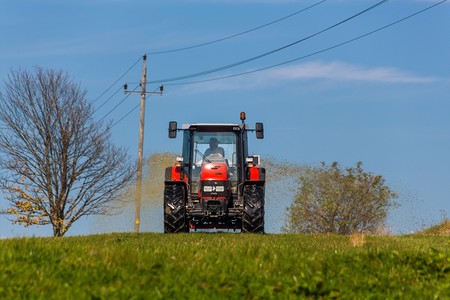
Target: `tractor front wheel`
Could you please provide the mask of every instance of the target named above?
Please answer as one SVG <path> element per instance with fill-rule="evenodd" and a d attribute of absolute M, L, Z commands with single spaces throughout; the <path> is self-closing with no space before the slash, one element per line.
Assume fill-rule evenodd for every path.
<path fill-rule="evenodd" d="M 264 233 L 264 187 L 265 186 L 261 185 L 252 184 L 244 186 L 243 194 L 244 198 L 244 209 L 242 219 L 242 233 Z"/>
<path fill-rule="evenodd" d="M 164 233 L 172 233 L 189 232 L 189 230 L 186 221 L 185 194 L 185 189 L 183 185 L 177 184 L 166 184 L 164 191 Z"/>

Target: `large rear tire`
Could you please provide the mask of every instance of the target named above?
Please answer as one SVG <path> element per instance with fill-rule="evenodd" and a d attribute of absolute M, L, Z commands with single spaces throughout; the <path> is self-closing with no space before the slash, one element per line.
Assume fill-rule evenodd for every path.
<path fill-rule="evenodd" d="M 164 191 L 164 233 L 173 233 L 190 232 L 186 222 L 185 194 L 185 189 L 183 185 L 177 184 L 166 184 Z"/>
<path fill-rule="evenodd" d="M 250 184 L 252 185 L 245 185 L 243 190 L 244 202 L 244 209 L 242 219 L 242 233 L 264 233 L 264 186 L 262 185 Z"/>

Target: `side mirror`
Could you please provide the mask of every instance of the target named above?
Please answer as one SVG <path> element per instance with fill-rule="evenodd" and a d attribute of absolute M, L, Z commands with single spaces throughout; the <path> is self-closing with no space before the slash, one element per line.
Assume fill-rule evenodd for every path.
<path fill-rule="evenodd" d="M 176 138 L 177 134 L 177 122 L 175 121 L 170 121 L 169 124 L 168 134 L 169 138 Z"/>
<path fill-rule="evenodd" d="M 259 139 L 263 139 L 264 137 L 264 128 L 263 123 L 256 123 L 255 127 L 256 131 L 256 138 Z"/>

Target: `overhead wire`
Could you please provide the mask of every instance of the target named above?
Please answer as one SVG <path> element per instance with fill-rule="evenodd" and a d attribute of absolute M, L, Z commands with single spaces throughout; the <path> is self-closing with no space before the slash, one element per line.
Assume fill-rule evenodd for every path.
<path fill-rule="evenodd" d="M 112 124 L 110 128 L 112 128 L 116 126 L 116 125 L 122 121 L 137 109 L 140 105 L 140 103 L 138 103 L 135 107 L 126 114 L 120 119 L 113 124 Z"/>
<path fill-rule="evenodd" d="M 118 79 L 111 84 L 108 88 L 92 101 L 93 104 L 106 94 L 109 90 L 113 88 L 130 70 L 134 68 L 141 59 L 141 57 L 133 63 Z M 111 96 L 108 100 L 111 98 L 112 98 Z"/>
<path fill-rule="evenodd" d="M 121 86 L 109 97 L 99 106 L 92 112 L 96 113 L 99 110 L 110 100 L 121 90 L 122 90 L 123 87 Z"/>
<path fill-rule="evenodd" d="M 187 75 L 184 75 L 176 77 L 146 81 L 150 84 L 165 82 L 164 83 L 176 81 L 202 76 L 221 71 L 244 64 L 261 58 L 280 51 L 316 36 L 334 28 L 359 16 L 385 3 L 390 0 L 381 0 L 373 5 L 343 20 L 304 38 L 302 38 L 284 46 L 278 48 L 250 58 L 237 62 L 220 67 Z"/>
<path fill-rule="evenodd" d="M 321 0 L 305 8 L 301 9 L 283 17 L 253 28 L 215 40 L 203 43 L 185 47 L 175 49 L 159 51 L 149 52 L 146 54 L 163 54 L 181 51 L 200 47 L 216 43 L 223 41 L 243 35 L 269 26 L 282 21 L 289 18 L 308 10 L 328 0 Z M 101 94 L 95 99 L 93 101 L 94 104 L 97 101 L 102 97 L 126 75 L 131 69 L 135 67 L 140 60 L 140 58 L 132 64 L 118 79 L 114 82 Z M 121 87 L 115 92 L 98 107 L 94 110 L 94 114 L 102 107 L 120 91 Z M 106 116 L 102 118 L 103 120 Z"/>
<path fill-rule="evenodd" d="M 159 54 L 163 54 L 181 51 L 200 47 L 216 43 L 223 41 L 243 35 L 269 26 L 282 21 L 289 18 L 308 10 L 328 0 L 321 0 L 307 7 L 294 12 L 288 15 L 264 24 L 250 29 L 218 39 L 211 41 L 203 43 L 185 47 L 175 49 L 151 52 L 145 53 L 154 55 Z M 134 68 L 141 58 L 139 58 L 115 81 L 103 92 L 96 98 L 91 102 L 94 103 L 102 97 L 114 86 L 133 68 Z M 103 106 L 114 96 L 118 93 L 119 89 L 94 111 L 95 112 L 99 110 Z"/>
<path fill-rule="evenodd" d="M 195 81 L 175 83 L 168 83 L 165 85 L 179 85 L 194 84 L 225 79 L 246 75 L 250 74 L 281 66 L 319 54 L 345 45 L 366 37 L 388 28 L 400 23 L 425 12 L 431 9 L 448 1 L 449 0 L 443 0 L 406 16 L 388 24 L 351 39 L 334 45 L 299 57 L 276 64 L 261 68 L 235 74 L 213 78 Z M 388 1 L 388 0 L 377 2 L 374 6 L 373 6 L 353 16 L 330 27 L 335 27 L 339 24 L 341 24 L 348 19 L 353 18 L 383 3 Z M 124 116 L 113 124 L 112 127 L 116 126 L 116 125 L 122 121 L 138 108 L 140 104 L 138 104 Z M 100 120 L 102 120 L 111 113 L 121 104 L 122 104 L 129 95 L 128 95 L 109 112 Z M 146 82 L 148 83 L 165 82 L 160 80 L 159 80 L 157 81 Z M 134 92 L 139 85 L 133 90 Z M 314 34 L 317 35 L 318 33 Z"/>
<path fill-rule="evenodd" d="M 223 70 L 246 63 L 282 50 L 292 46 L 306 40 L 318 35 L 342 24 L 363 14 L 390 0 L 381 0 L 373 5 L 335 24 L 330 26 L 315 33 L 311 35 L 284 46 L 276 49 L 254 57 L 232 64 L 218 68 L 189 75 L 182 76 L 161 80 L 147 81 L 149 82 L 145 82 L 149 84 L 160 82 L 169 82 L 196 77 L 209 74 Z M 128 98 L 128 95 L 100 120 L 102 120 L 108 116 L 113 111 Z M 133 108 L 133 112 L 134 110 L 137 108 Z M 128 115 L 132 112 L 130 112 L 126 115 Z"/>
<path fill-rule="evenodd" d="M 265 67 L 248 71 L 230 75 L 207 79 L 195 81 L 172 83 L 164 84 L 171 86 L 180 85 L 195 84 L 214 81 L 232 78 L 236 77 L 250 74 L 281 66 L 319 54 L 342 46 L 376 33 L 385 29 L 393 26 L 408 19 L 425 12 L 435 7 L 448 1 L 449 0 L 443 0 L 434 4 L 402 18 L 388 24 L 366 33 L 351 39 L 334 45 L 299 57 L 279 63 Z"/>
<path fill-rule="evenodd" d="M 107 113 L 99 120 L 99 122 L 103 120 L 109 115 L 123 103 L 131 94 L 130 93 L 128 94 L 117 104 Z M 132 92 L 136 91 L 136 90 L 139 86 L 138 84 L 132 91 Z"/>
<path fill-rule="evenodd" d="M 329 0 L 321 0 L 307 7 L 297 11 L 288 15 L 272 21 L 256 27 L 234 34 L 214 40 L 194 45 L 179 48 L 168 50 L 149 52 L 146 54 L 151 54 L 153 55 L 170 53 L 182 51 L 196 48 L 224 41 L 233 38 L 261 29 L 282 21 L 292 17 L 296 15 L 306 11 L 325 2 Z"/>

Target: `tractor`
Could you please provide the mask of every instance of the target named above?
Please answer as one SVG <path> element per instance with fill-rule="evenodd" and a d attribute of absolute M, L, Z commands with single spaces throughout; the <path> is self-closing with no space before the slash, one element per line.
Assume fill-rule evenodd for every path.
<path fill-rule="evenodd" d="M 238 230 L 243 233 L 264 233 L 265 168 L 260 166 L 260 155 L 248 155 L 248 132 L 255 132 L 258 139 L 264 138 L 264 132 L 263 123 L 256 123 L 255 128 L 251 130 L 245 122 L 246 115 L 243 111 L 240 115 L 241 123 L 232 124 L 208 123 L 184 124 L 179 129 L 176 121 L 169 121 L 168 138 L 176 138 L 178 132 L 182 132 L 183 136 L 182 157 L 177 157 L 174 165 L 166 168 L 165 173 L 164 198 L 164 233 L 179 233 L 207 229 L 219 229 Z"/>

